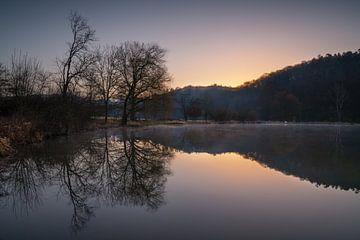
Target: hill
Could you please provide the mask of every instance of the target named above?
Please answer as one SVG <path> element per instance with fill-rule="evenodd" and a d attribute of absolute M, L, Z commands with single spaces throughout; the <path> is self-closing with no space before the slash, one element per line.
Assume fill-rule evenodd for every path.
<path fill-rule="evenodd" d="M 262 120 L 285 121 L 337 121 L 360 122 L 360 116 L 359 106 L 360 100 L 360 50 L 356 52 L 347 52 L 340 54 L 322 56 L 264 75 L 258 79 L 244 84 L 236 88 L 224 87 L 215 85 L 207 87 L 194 87 L 190 86 L 174 90 L 169 93 L 172 99 L 173 105 L 172 118 L 204 119 L 209 118 L 216 120 Z"/>

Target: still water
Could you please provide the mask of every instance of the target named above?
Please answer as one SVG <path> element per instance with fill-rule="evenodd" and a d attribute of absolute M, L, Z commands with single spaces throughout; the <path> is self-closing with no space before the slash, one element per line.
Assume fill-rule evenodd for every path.
<path fill-rule="evenodd" d="M 22 149 L 14 157 L 0 161 L 0 239 L 217 239 L 360 239 L 360 126 L 288 125 L 210 125 L 160 126 L 132 129 L 113 129 L 80 134 L 48 141 Z"/>

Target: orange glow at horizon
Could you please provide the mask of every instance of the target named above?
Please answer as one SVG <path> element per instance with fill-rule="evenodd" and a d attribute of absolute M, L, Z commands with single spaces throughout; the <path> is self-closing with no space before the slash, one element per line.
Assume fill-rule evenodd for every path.
<path fill-rule="evenodd" d="M 230 52 L 216 53 L 211 55 L 195 57 L 183 55 L 181 59 L 174 60 L 170 59 L 168 64 L 169 70 L 173 77 L 173 80 L 170 85 L 171 87 L 200 86 L 209 86 L 214 84 L 231 87 L 235 87 L 240 86 L 246 82 L 258 79 L 262 75 L 282 69 L 288 66 L 299 64 L 303 61 L 307 61 L 318 56 L 319 54 L 324 55 L 328 53 L 334 54 L 339 52 L 348 51 L 344 48 L 333 52 L 325 50 L 319 52 L 315 51 L 302 52 L 280 51 L 271 53 L 267 55 L 258 52 L 238 54 Z M 179 64 L 180 61 L 186 62 L 188 64 Z M 351 51 L 355 51 L 357 49 L 350 49 Z"/>
<path fill-rule="evenodd" d="M 126 41 L 138 41 L 148 43 L 157 43 L 163 48 L 167 49 L 166 62 L 169 72 L 174 77 L 170 87 L 221 85 L 235 87 L 241 85 L 245 82 L 255 80 L 264 74 L 309 60 L 319 55 L 332 54 L 358 50 L 360 45 L 359 21 L 360 1 L 356 0 L 330 1 L 323 0 L 313 1 L 288 1 L 284 0 L 262 1 L 239 0 L 235 1 L 112 1 L 108 3 L 75 1 L 60 4 L 56 2 L 38 5 L 30 2 L 19 4 L 15 1 L 6 1 L 2 6 L 3 12 L 0 23 L 2 31 L 0 49 L 0 62 L 7 63 L 14 49 L 20 49 L 32 56 L 37 56 L 50 71 L 58 71 L 54 60 L 63 55 L 70 33 L 66 20 L 70 9 L 78 9 L 89 20 L 89 24 L 96 30 L 96 45 L 116 45 Z"/>
<path fill-rule="evenodd" d="M 268 189 L 272 189 L 275 186 L 286 189 L 290 186 L 304 186 L 314 189 L 314 186 L 310 182 L 302 181 L 298 181 L 298 178 L 291 175 L 287 175 L 279 171 L 269 168 L 263 166 L 259 163 L 236 153 L 225 153 L 213 155 L 208 153 L 190 153 L 178 152 L 175 157 L 176 161 L 172 162 L 173 168 L 178 171 L 173 174 L 178 178 L 191 180 L 191 187 L 200 190 L 203 189 L 202 184 L 208 183 L 216 189 L 221 189 L 226 191 L 231 189 L 224 189 L 224 186 L 231 186 L 231 183 L 239 183 L 245 191 L 251 192 L 259 186 L 268 186 Z M 190 179 L 188 176 L 197 176 Z"/>

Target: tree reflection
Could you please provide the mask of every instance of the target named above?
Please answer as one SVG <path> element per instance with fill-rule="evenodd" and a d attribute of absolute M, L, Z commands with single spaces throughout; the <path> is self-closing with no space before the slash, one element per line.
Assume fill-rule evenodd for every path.
<path fill-rule="evenodd" d="M 49 187 L 58 189 L 60 198 L 65 198 L 74 211 L 71 220 L 71 228 L 75 233 L 83 228 L 101 205 L 116 206 L 137 206 L 149 210 L 155 210 L 164 204 L 165 184 L 169 173 L 169 161 L 173 156 L 173 149 L 189 152 L 207 152 L 213 154 L 228 152 L 236 152 L 263 165 L 309 181 L 315 184 L 356 191 L 360 190 L 360 167 L 358 145 L 360 141 L 360 129 L 344 127 L 340 128 L 327 127 L 329 128 L 270 127 L 249 125 L 235 127 L 230 125 L 218 127 L 174 127 L 150 128 L 141 131 L 131 130 L 98 132 L 93 135 L 82 134 L 68 138 L 62 138 L 25 149 L 12 158 L 0 161 L 0 207 L 13 207 L 14 211 L 27 213 L 42 204 L 43 196 L 50 197 Z"/>
<path fill-rule="evenodd" d="M 64 161 L 59 164 L 59 169 L 58 174 L 60 182 L 61 189 L 63 194 L 68 196 L 73 207 L 73 215 L 71 221 L 72 230 L 75 232 L 83 228 L 87 222 L 93 214 L 93 207 L 89 206 L 87 202 L 88 198 L 92 196 L 92 195 L 95 190 L 89 178 L 91 176 L 91 172 L 88 170 L 90 165 L 86 164 L 86 159 L 83 154 L 82 149 L 79 149 L 79 154 L 72 155 L 70 158 L 65 158 Z"/>
<path fill-rule="evenodd" d="M 7 161 L 2 161 L 0 167 L 0 201 L 4 207 L 8 207 L 11 199 L 14 206 L 18 205 L 28 211 L 41 204 L 42 194 L 42 189 L 48 186 L 58 186 L 60 197 L 66 196 L 73 209 L 73 215 L 71 221 L 71 229 L 75 233 L 85 227 L 87 223 L 94 214 L 95 209 L 102 204 L 113 206 L 120 205 L 142 206 L 149 210 L 157 210 L 164 202 L 165 183 L 170 172 L 168 163 L 173 155 L 170 149 L 149 140 L 141 140 L 136 138 L 133 132 L 124 130 L 121 134 L 109 134 L 105 131 L 104 135 L 81 139 L 72 138 L 59 140 L 43 146 L 38 150 L 26 151 L 23 155 L 18 155 Z"/>
<path fill-rule="evenodd" d="M 206 152 L 212 154 L 217 154 L 229 152 L 235 152 L 245 157 L 258 162 L 262 165 L 280 171 L 285 174 L 293 175 L 311 182 L 318 186 L 331 187 L 358 192 L 360 188 L 360 153 L 358 149 L 360 141 L 360 130 L 359 126 L 307 125 L 283 125 L 279 124 L 269 125 L 254 124 L 236 125 L 216 125 L 202 126 L 190 125 L 182 127 L 152 127 L 140 133 L 142 139 L 151 140 L 185 152 Z"/>
<path fill-rule="evenodd" d="M 41 204 L 42 187 L 46 178 L 46 174 L 42 164 L 24 156 L 20 155 L 15 159 L 8 159 L 1 162 L 0 169 L 0 179 L 1 183 L 0 190 L 0 201 L 2 206 L 11 205 L 15 213 L 23 214 L 23 213 L 27 214 L 29 211 L 34 209 Z"/>
<path fill-rule="evenodd" d="M 97 189 L 102 190 L 98 194 L 109 204 L 113 205 L 116 204 L 140 206 L 144 206 L 148 209 L 156 209 L 164 203 L 163 197 L 165 184 L 167 176 L 170 172 L 168 166 L 168 161 L 172 156 L 170 149 L 150 141 L 142 141 L 135 138 L 133 133 L 124 131 L 119 140 L 118 136 L 106 137 L 103 139 L 97 139 L 95 143 L 95 147 L 98 151 L 95 171 L 92 175 L 97 183 Z"/>

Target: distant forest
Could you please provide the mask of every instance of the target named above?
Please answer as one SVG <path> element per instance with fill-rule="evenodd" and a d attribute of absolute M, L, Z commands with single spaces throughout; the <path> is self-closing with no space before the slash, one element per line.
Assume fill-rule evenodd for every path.
<path fill-rule="evenodd" d="M 170 94 L 177 109 L 170 114 L 173 118 L 196 119 L 211 119 L 221 121 L 231 120 L 248 121 L 260 120 L 267 121 L 333 121 L 360 122 L 360 51 L 354 52 L 347 52 L 340 54 L 321 56 L 294 66 L 290 66 L 280 70 L 264 75 L 258 79 L 244 84 L 236 88 L 231 88 L 214 85 L 207 87 L 187 87 L 180 89 L 176 89 Z"/>

